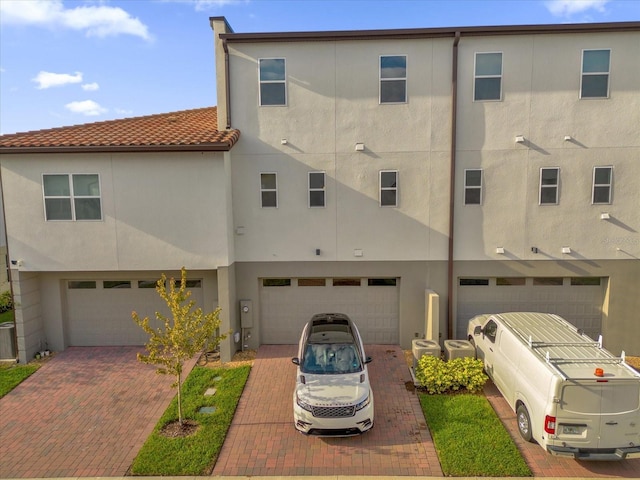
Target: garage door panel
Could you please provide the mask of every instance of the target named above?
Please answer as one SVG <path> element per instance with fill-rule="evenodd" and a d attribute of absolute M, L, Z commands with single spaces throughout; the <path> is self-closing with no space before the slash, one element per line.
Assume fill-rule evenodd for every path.
<path fill-rule="evenodd" d="M 169 315 L 168 307 L 159 296 L 154 288 L 137 288 L 137 282 L 131 281 L 131 288 L 103 288 L 102 280 L 98 280 L 95 288 L 67 288 L 67 340 L 70 346 L 113 346 L 144 345 L 148 340 L 148 336 L 133 320 L 131 314 L 135 310 L 141 318 L 148 316 L 154 324 L 156 311 Z M 202 305 L 202 288 L 193 288 L 192 297 L 198 305 Z"/>
<path fill-rule="evenodd" d="M 524 285 L 497 285 L 495 279 L 483 285 L 458 285 L 458 292 L 457 325 L 456 330 L 457 338 L 466 338 L 468 321 L 475 315 L 486 313 L 497 313 L 513 311 L 532 311 L 558 314 L 579 328 L 583 329 L 585 333 L 595 339 L 601 333 L 602 307 L 604 296 L 602 287 L 598 285 L 573 285 L 570 279 L 564 279 L 561 285 L 535 285 L 532 279 L 528 279 Z"/>
<path fill-rule="evenodd" d="M 364 343 L 397 344 L 399 340 L 398 299 L 398 290 L 396 286 L 369 286 L 364 282 L 359 286 L 334 286 L 328 278 L 325 286 L 299 286 L 294 278 L 291 286 L 265 286 L 261 287 L 260 302 L 261 344 L 296 344 L 304 326 L 315 313 L 332 312 L 344 313 L 351 317 L 358 326 Z"/>

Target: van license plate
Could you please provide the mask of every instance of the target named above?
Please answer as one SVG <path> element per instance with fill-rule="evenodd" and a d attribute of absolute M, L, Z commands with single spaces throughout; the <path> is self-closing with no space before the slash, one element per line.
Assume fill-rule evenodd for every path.
<path fill-rule="evenodd" d="M 569 426 L 565 425 L 564 427 L 563 425 L 562 433 L 565 434 L 572 435 L 570 434 L 576 435 L 581 433 L 581 427 L 577 426 Z"/>

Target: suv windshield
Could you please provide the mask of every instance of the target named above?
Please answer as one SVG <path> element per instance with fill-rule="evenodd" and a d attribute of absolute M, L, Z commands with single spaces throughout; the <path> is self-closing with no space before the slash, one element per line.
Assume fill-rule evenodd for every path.
<path fill-rule="evenodd" d="M 355 373 L 361 371 L 362 365 L 356 348 L 354 344 L 337 343 L 322 343 L 320 344 L 307 344 L 304 354 L 304 360 L 301 366 L 301 371 L 305 373 L 314 374 L 334 374 Z"/>

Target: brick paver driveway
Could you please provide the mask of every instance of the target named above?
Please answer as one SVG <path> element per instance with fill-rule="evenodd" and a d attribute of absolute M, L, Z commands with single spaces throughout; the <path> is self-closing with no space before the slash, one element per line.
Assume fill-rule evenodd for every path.
<path fill-rule="evenodd" d="M 402 350 L 396 346 L 366 345 L 367 354 L 375 360 L 368 366 L 375 398 L 375 424 L 373 430 L 361 436 L 345 438 L 327 438 L 307 437 L 297 432 L 293 426 L 292 395 L 295 379 L 295 367 L 290 360 L 296 353 L 296 347 L 291 345 L 280 346 L 264 345 L 259 348 L 256 360 L 219 458 L 213 471 L 213 475 L 250 476 L 264 475 L 279 476 L 325 475 L 410 476 L 442 476 L 440 465 L 416 395 L 407 389 L 405 383 L 412 381 Z"/>
<path fill-rule="evenodd" d="M 175 389 L 168 388 L 173 378 L 157 375 L 153 366 L 145 365 L 137 361 L 135 353 L 144 351 L 141 347 L 101 347 L 97 348 L 71 348 L 57 354 L 33 375 L 0 400 L 0 478 L 53 477 L 124 476 L 135 456 L 175 394 Z"/>

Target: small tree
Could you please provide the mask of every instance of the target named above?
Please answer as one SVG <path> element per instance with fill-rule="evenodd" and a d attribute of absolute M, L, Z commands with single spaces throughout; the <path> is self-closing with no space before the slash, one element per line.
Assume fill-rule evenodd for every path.
<path fill-rule="evenodd" d="M 214 348 L 227 336 L 217 334 L 220 323 L 219 315 L 220 311 L 219 307 L 211 313 L 204 314 L 201 308 L 195 308 L 195 300 L 189 300 L 191 292 L 186 289 L 187 281 L 187 272 L 183 266 L 179 285 L 172 277 L 168 282 L 164 272 L 156 286 L 156 290 L 160 296 L 166 303 L 171 313 L 171 317 L 166 317 L 159 312 L 155 313 L 156 319 L 164 326 L 152 327 L 148 316 L 141 320 L 136 311 L 132 312 L 133 320 L 150 336 L 149 341 L 145 346 L 149 354 L 145 355 L 139 353 L 136 358 L 143 363 L 159 365 L 156 373 L 174 375 L 177 379 L 170 387 L 177 388 L 178 396 L 178 410 L 179 424 L 183 425 L 181 390 L 184 363 L 202 350 L 206 344 L 210 350 Z"/>

